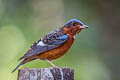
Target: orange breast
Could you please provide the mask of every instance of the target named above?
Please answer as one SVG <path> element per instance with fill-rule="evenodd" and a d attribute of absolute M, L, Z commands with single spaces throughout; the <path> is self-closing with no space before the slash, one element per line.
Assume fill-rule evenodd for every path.
<path fill-rule="evenodd" d="M 73 43 L 74 42 L 74 38 L 70 38 L 65 42 L 67 43 L 65 43 L 59 47 L 56 48 L 49 51 L 43 53 L 39 55 L 37 55 L 37 58 L 41 59 L 45 59 L 52 60 L 56 59 L 64 55 L 69 49 Z"/>

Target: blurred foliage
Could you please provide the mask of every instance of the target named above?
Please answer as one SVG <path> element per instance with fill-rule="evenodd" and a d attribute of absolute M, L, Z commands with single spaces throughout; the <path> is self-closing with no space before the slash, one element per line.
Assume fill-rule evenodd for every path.
<path fill-rule="evenodd" d="M 0 80 L 16 80 L 17 78 L 17 70 L 16 72 L 12 74 L 11 72 L 16 65 L 18 64 L 17 59 L 21 56 L 23 56 L 27 49 L 32 43 L 36 41 L 49 32 L 55 29 L 60 27 L 68 20 L 72 18 L 76 18 L 82 21 L 87 25 L 89 26 L 89 28 L 85 30 L 83 30 L 80 34 L 76 36 L 76 39 L 73 45 L 66 55 L 54 61 L 53 61 L 56 65 L 61 66 L 66 66 L 75 69 L 75 80 L 119 80 L 120 69 L 119 68 L 120 64 L 118 63 L 119 59 L 119 54 L 112 54 L 116 52 L 113 52 L 119 50 L 119 46 L 120 42 L 118 43 L 117 43 L 120 39 L 116 33 L 119 33 L 118 28 L 119 26 L 114 22 L 118 22 L 120 17 L 118 17 L 120 12 L 119 10 L 118 12 L 119 6 L 118 2 L 119 3 L 120 1 L 114 0 L 109 1 L 105 0 L 52 0 L 0 0 L 0 77 L 1 75 Z M 20 67 L 21 68 L 35 68 L 50 67 L 50 66 L 47 62 L 39 60 L 37 60 L 26 64 Z M 114 41 L 116 45 L 112 44 L 112 40 Z M 115 24 L 115 29 L 113 32 L 113 27 Z M 110 15 L 114 14 L 113 17 Z M 115 56 L 113 57 L 110 56 Z"/>

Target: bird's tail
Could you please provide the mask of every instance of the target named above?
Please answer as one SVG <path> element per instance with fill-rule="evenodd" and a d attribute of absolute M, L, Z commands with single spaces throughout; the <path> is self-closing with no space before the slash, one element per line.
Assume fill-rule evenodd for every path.
<path fill-rule="evenodd" d="M 12 73 L 17 70 L 20 66 L 24 64 L 24 59 L 12 72 Z"/>

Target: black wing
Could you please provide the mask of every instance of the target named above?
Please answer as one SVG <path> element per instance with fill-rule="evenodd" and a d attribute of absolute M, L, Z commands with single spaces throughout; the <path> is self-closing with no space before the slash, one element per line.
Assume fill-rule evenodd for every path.
<path fill-rule="evenodd" d="M 25 58 L 38 54 L 42 53 L 47 51 L 58 47 L 67 41 L 67 37 L 63 32 L 61 29 L 57 29 L 59 30 L 56 30 L 50 33 L 42 38 L 38 41 L 34 43 L 31 47 L 29 51 L 27 51 L 27 53 L 18 60 L 20 60 L 24 58 Z"/>

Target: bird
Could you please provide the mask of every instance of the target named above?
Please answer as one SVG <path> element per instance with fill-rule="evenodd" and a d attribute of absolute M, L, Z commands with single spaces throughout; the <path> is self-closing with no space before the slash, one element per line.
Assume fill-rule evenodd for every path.
<path fill-rule="evenodd" d="M 61 27 L 52 31 L 43 37 L 39 40 L 33 43 L 32 45 L 27 51 L 24 55 L 24 56 L 21 57 L 17 60 L 22 60 L 20 64 L 12 71 L 12 73 L 17 70 L 20 66 L 31 61 L 38 59 L 47 61 L 49 63 L 54 67 L 56 67 L 56 66 L 53 62 L 52 64 L 52 60 L 54 60 L 62 56 L 69 50 L 73 43 L 75 39 L 75 35 L 76 35 L 82 31 L 80 30 L 86 29 L 84 28 L 88 28 L 89 27 L 79 20 L 77 19 L 71 19 L 69 20 Z"/>

